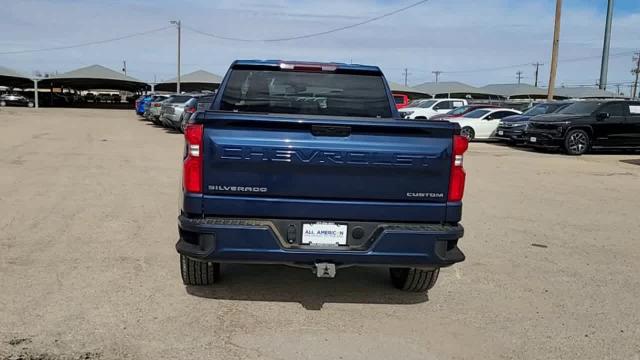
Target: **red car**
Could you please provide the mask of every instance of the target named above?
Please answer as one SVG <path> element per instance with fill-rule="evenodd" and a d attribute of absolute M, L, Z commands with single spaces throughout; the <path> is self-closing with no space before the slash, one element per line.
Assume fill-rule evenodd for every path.
<path fill-rule="evenodd" d="M 409 98 L 406 94 L 392 93 L 396 106 L 396 108 L 399 109 L 403 108 L 407 106 L 409 102 Z"/>
<path fill-rule="evenodd" d="M 462 117 L 466 114 L 477 109 L 486 108 L 496 108 L 496 105 L 482 104 L 471 104 L 469 105 L 462 106 L 445 113 L 447 114 L 442 114 L 436 115 L 430 118 L 430 120 L 441 120 L 449 118 Z"/>

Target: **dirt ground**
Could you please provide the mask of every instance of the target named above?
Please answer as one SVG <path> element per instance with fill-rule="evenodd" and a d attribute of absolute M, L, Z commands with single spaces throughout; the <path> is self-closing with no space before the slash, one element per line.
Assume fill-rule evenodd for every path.
<path fill-rule="evenodd" d="M 276 266 L 223 266 L 223 282 L 214 288 L 186 289 L 182 284 L 175 250 L 182 137 L 138 119 L 132 111 L 115 110 L 2 108 L 0 118 L 0 359 L 537 359 L 640 359 L 640 167 L 620 161 L 640 158 L 640 154 L 601 154 L 576 157 L 526 151 L 492 144 L 474 143 L 465 160 L 468 177 L 463 219 L 466 233 L 460 244 L 468 260 L 443 271 L 436 287 L 426 296 L 400 292 L 390 287 L 385 269 L 345 269 L 334 279 L 318 279 L 308 270 Z"/>

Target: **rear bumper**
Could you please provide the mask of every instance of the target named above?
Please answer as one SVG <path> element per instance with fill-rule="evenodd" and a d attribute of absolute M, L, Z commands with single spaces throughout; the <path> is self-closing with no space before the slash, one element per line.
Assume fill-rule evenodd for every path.
<path fill-rule="evenodd" d="M 170 125 L 176 126 L 180 124 L 180 115 L 173 113 L 175 114 L 166 114 L 166 112 L 163 116 L 167 124 Z"/>
<path fill-rule="evenodd" d="M 192 219 L 180 216 L 178 220 L 180 237 L 176 245 L 177 251 L 181 254 L 197 260 L 218 262 L 286 264 L 304 266 L 311 266 L 319 262 L 329 262 L 341 266 L 361 265 L 366 266 L 441 267 L 449 266 L 466 258 L 457 246 L 457 242 L 463 235 L 463 227 L 459 225 L 419 224 L 400 224 L 396 223 L 382 224 L 344 222 L 349 226 L 349 246 L 324 248 L 317 248 L 300 244 L 301 230 L 293 225 L 305 222 L 297 220 L 235 219 L 215 218 L 204 218 Z M 351 238 L 353 229 L 361 224 L 365 231 L 365 236 L 358 241 Z"/>

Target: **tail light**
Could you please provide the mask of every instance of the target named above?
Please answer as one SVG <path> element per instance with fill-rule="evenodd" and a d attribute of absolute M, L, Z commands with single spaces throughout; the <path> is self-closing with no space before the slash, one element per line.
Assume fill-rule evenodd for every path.
<path fill-rule="evenodd" d="M 453 202 L 457 202 L 462 200 L 464 192 L 466 174 L 463 167 L 463 154 L 468 148 L 468 138 L 458 135 L 454 135 L 453 140 L 453 150 L 451 167 L 449 188 L 448 201 Z"/>
<path fill-rule="evenodd" d="M 188 124 L 185 128 L 184 132 L 185 138 L 185 150 L 186 154 L 183 165 L 183 187 L 186 192 L 195 193 L 202 193 L 202 164 L 203 124 Z"/>
<path fill-rule="evenodd" d="M 194 107 L 186 107 L 185 110 L 185 112 L 192 114 L 196 112 L 196 108 Z"/>
<path fill-rule="evenodd" d="M 153 103 L 153 107 L 160 107 L 163 105 L 160 103 Z"/>

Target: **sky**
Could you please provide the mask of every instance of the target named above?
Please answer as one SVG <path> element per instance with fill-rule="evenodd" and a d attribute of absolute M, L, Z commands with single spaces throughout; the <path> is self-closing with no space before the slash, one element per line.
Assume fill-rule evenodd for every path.
<path fill-rule="evenodd" d="M 3 11 L 0 17 L 0 52 L 46 48 L 97 41 L 168 26 L 170 20 L 180 19 L 184 25 L 182 32 L 182 74 L 201 69 L 223 75 L 234 59 L 274 59 L 349 62 L 381 66 L 389 81 L 403 82 L 406 67 L 409 86 L 435 80 L 432 71 L 442 71 L 440 81 L 459 81 L 478 86 L 493 83 L 515 83 L 517 71 L 522 71 L 522 82 L 534 83 L 534 69 L 531 63 L 540 62 L 540 85 L 548 83 L 555 5 L 555 0 L 432 0 L 406 11 L 352 29 L 312 38 L 281 42 L 241 42 L 215 39 L 189 30 L 193 29 L 221 36 L 252 39 L 280 38 L 318 32 L 359 22 L 411 4 L 418 0 L 188 0 L 184 1 L 68 0 L 0 0 Z M 0 65 L 31 75 L 36 71 L 60 73 L 84 66 L 100 64 L 119 71 L 125 59 L 129 75 L 148 82 L 166 80 L 176 76 L 176 29 L 170 27 L 162 31 L 118 41 L 65 50 L 20 54 L 0 54 Z M 557 85 L 570 86 L 595 84 L 599 77 L 607 0 L 564 0 Z M 614 83 L 626 83 L 621 90 L 632 81 L 632 52 L 640 50 L 640 0 L 615 0 L 608 80 L 610 89 Z"/>

